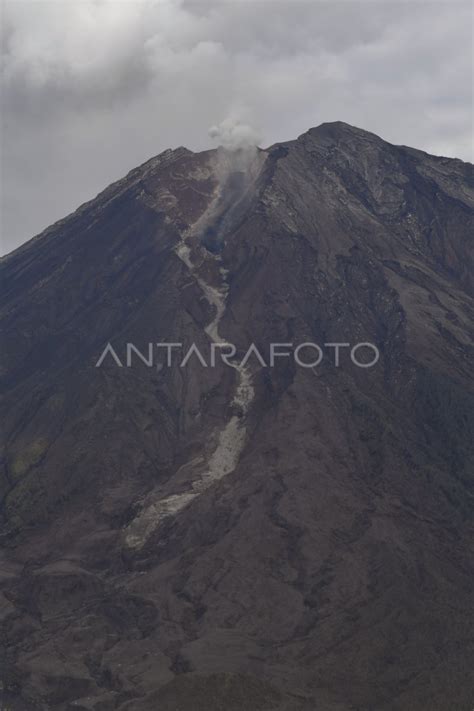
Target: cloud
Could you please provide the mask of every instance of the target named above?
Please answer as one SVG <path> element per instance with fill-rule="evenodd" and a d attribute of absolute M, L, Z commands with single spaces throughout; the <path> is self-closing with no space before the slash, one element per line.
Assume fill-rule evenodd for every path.
<path fill-rule="evenodd" d="M 6 252 L 64 215 L 132 167 L 170 146 L 185 145 L 194 150 L 208 148 L 214 139 L 228 147 L 242 140 L 266 145 L 297 136 L 310 127 L 328 120 L 343 120 L 375 132 L 391 142 L 408 144 L 433 152 L 471 159 L 472 10 L 470 3 L 390 0 L 302 1 L 223 2 L 219 0 L 62 0 L 6 0 L 4 7 L 2 71 L 3 230 Z"/>

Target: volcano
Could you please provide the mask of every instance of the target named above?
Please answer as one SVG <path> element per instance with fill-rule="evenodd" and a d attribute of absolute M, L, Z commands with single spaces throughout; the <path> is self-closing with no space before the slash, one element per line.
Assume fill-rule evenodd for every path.
<path fill-rule="evenodd" d="M 474 703 L 473 564 L 474 425 L 473 172 L 470 164 L 387 143 L 371 133 L 339 122 L 323 124 L 290 141 L 262 149 L 192 151 L 182 148 L 158 154 L 1 261 L 2 420 L 0 618 L 0 691 L 4 708 L 107 711 L 471 711 Z M 340 348 L 340 360 L 325 357 L 310 368 L 281 353 L 299 345 Z M 358 367 L 348 355 L 356 344 L 370 344 L 380 356 L 372 367 Z M 280 354 L 272 364 L 243 356 L 251 345 L 263 355 L 273 343 Z M 179 344 L 192 358 L 163 360 L 163 344 Z M 213 366 L 195 356 L 212 348 L 230 355 Z M 149 364 L 149 344 L 161 344 L 162 362 Z"/>

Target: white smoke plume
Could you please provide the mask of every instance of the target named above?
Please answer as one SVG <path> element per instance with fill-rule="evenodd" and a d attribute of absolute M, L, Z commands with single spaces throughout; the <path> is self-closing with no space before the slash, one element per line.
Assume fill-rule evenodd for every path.
<path fill-rule="evenodd" d="M 227 234 L 238 221 L 253 193 L 252 187 L 255 183 L 265 160 L 266 152 L 258 149 L 259 133 L 249 124 L 231 115 L 217 125 L 212 125 L 208 132 L 210 137 L 219 142 L 218 148 L 212 155 L 213 172 L 217 179 L 215 196 L 207 216 L 207 221 L 200 239 L 209 251 L 216 252 L 221 248 Z"/>
<path fill-rule="evenodd" d="M 255 172 L 259 163 L 259 153 L 257 145 L 260 140 L 260 134 L 253 126 L 243 120 L 241 113 L 232 113 L 218 124 L 211 126 L 208 131 L 209 136 L 218 142 L 218 149 L 214 157 L 214 169 L 220 183 L 220 190 L 224 190 L 224 186 L 228 187 L 229 176 L 235 172 L 246 174 L 246 183 Z M 241 187 L 244 189 L 244 182 Z"/>
<path fill-rule="evenodd" d="M 208 133 L 210 137 L 218 141 L 221 146 L 227 150 L 233 151 L 257 146 L 261 139 L 258 131 L 250 125 L 232 117 L 228 117 L 218 124 L 210 127 Z"/>

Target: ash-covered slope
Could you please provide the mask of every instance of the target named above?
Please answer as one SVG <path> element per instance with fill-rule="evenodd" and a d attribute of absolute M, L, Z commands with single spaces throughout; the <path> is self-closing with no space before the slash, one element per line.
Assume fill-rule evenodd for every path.
<path fill-rule="evenodd" d="M 472 631 L 473 400 L 472 165 L 385 143 L 376 136 L 339 122 L 312 129 L 296 140 L 261 151 L 165 151 L 1 261 L 2 300 L 0 309 L 3 445 L 0 487 L 2 540 L 0 587 L 1 676 L 5 699 L 15 709 L 173 710 L 438 711 L 472 709 L 474 692 Z M 299 367 L 293 358 L 277 358 L 273 368 L 239 358 L 253 342 L 268 360 L 270 343 L 375 343 L 381 355 L 373 368 L 357 368 L 343 351 L 339 368 L 329 356 L 313 369 Z M 144 355 L 155 342 L 195 344 L 203 354 L 225 342 L 236 344 L 237 355 L 228 366 L 204 367 L 195 356 L 182 368 L 178 357 L 167 367 L 149 367 L 137 357 L 126 367 L 126 343 L 133 343 Z M 108 342 L 125 365 L 120 368 L 110 355 L 95 367 Z"/>

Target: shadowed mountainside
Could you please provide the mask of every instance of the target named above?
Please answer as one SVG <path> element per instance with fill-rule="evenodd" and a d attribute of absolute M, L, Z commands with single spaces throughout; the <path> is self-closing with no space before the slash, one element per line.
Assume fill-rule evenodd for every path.
<path fill-rule="evenodd" d="M 170 150 L 152 159 L 0 262 L 2 423 L 0 613 L 0 686 L 11 709 L 237 711 L 471 711 L 474 703 L 472 597 L 474 406 L 472 372 L 474 321 L 473 278 L 473 172 L 470 164 L 388 144 L 374 135 L 339 122 L 313 128 L 294 141 L 245 152 Z M 343 352 L 339 368 L 327 357 L 314 369 L 298 367 L 293 358 L 278 358 L 274 369 L 250 360 L 246 367 L 204 367 L 193 357 L 186 366 L 150 367 L 136 357 L 132 367 L 119 367 L 110 356 L 94 367 L 109 341 L 124 364 L 128 341 L 147 354 L 149 342 L 196 343 L 203 353 L 224 340 L 235 344 L 240 355 L 254 342 L 267 357 L 270 343 L 374 342 L 381 352 L 374 368 L 357 368 Z"/>

